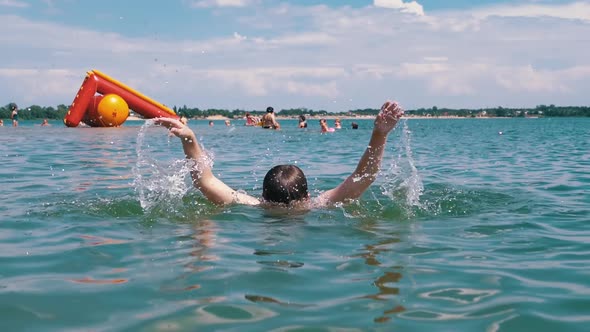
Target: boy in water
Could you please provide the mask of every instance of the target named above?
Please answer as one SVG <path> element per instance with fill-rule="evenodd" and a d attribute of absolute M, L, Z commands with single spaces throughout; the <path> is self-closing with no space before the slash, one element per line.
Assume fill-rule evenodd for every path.
<path fill-rule="evenodd" d="M 324 192 L 312 201 L 309 195 L 306 178 L 301 169 L 294 165 L 278 165 L 269 170 L 264 179 L 263 186 L 262 200 L 232 189 L 214 175 L 209 164 L 204 161 L 205 155 L 192 130 L 175 119 L 167 118 L 156 118 L 156 123 L 169 128 L 170 132 L 181 139 L 184 152 L 187 158 L 196 161 L 196 167 L 191 172 L 194 186 L 202 192 L 207 199 L 216 204 L 221 205 L 235 203 L 251 205 L 258 205 L 262 203 L 282 203 L 290 206 L 301 205 L 305 207 L 316 206 L 326 206 L 359 198 L 374 181 L 379 171 L 388 134 L 394 129 L 399 119 L 404 113 L 396 102 L 387 101 L 382 107 L 374 122 L 374 127 L 369 143 L 354 172 L 336 187 Z"/>
<path fill-rule="evenodd" d="M 276 120 L 274 113 L 274 108 L 269 106 L 266 110 L 266 114 L 262 117 L 261 122 L 262 120 L 262 128 L 269 129 L 273 129 L 277 130 L 280 129 L 280 125 Z"/>
<path fill-rule="evenodd" d="M 299 122 L 298 127 L 301 128 L 307 128 L 307 124 L 305 115 L 301 114 L 300 116 L 299 114 Z"/>
<path fill-rule="evenodd" d="M 11 113 L 11 117 L 13 125 L 13 127 L 18 127 L 18 108 L 16 104 L 12 103 L 11 103 L 10 107 Z"/>

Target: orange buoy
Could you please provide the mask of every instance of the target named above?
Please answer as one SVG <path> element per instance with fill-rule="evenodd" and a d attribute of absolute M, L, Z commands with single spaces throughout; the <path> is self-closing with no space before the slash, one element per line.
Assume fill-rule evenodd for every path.
<path fill-rule="evenodd" d="M 129 115 L 129 107 L 126 101 L 116 94 L 108 94 L 103 96 L 99 95 L 94 96 L 93 99 L 89 105 L 83 120 L 87 125 L 94 127 L 113 127 L 122 125 L 125 122 Z"/>

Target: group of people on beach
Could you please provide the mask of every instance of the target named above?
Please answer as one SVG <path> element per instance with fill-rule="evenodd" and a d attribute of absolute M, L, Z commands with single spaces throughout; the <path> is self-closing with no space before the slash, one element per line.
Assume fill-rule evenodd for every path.
<path fill-rule="evenodd" d="M 302 170 L 294 165 L 278 165 L 271 168 L 264 177 L 262 188 L 262 199 L 257 198 L 240 191 L 232 189 L 213 173 L 211 164 L 204 149 L 199 143 L 195 134 L 187 125 L 176 119 L 168 118 L 157 118 L 155 123 L 168 128 L 170 133 L 180 138 L 184 153 L 190 164 L 190 172 L 194 187 L 201 191 L 206 198 L 214 204 L 223 205 L 229 204 L 264 205 L 275 205 L 306 209 L 343 203 L 359 198 L 375 180 L 378 174 L 383 156 L 388 135 L 395 127 L 404 112 L 402 108 L 395 102 L 386 101 L 375 119 L 369 143 L 352 174 L 336 187 L 324 192 L 317 197 L 312 199 L 309 194 L 307 180 Z M 269 107 L 263 119 L 262 127 L 278 129 L 280 125 L 275 120 L 272 107 Z M 305 117 L 300 120 L 300 126 L 305 127 Z"/>

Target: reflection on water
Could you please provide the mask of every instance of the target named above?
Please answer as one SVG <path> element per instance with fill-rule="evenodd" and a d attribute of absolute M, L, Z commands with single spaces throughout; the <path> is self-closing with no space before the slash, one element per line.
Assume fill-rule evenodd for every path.
<path fill-rule="evenodd" d="M 209 252 L 211 248 L 215 248 L 217 237 L 217 225 L 212 220 L 203 220 L 196 222 L 192 225 L 194 233 L 189 236 L 183 235 L 179 236 L 179 241 L 189 241 L 191 246 L 188 259 L 182 259 L 183 273 L 170 282 L 163 286 L 162 290 L 166 292 L 191 291 L 200 289 L 202 284 L 185 284 L 194 279 L 198 279 L 198 274 L 207 271 L 215 266 L 210 263 L 219 260 L 219 257 L 214 254 Z"/>
<path fill-rule="evenodd" d="M 354 256 L 363 258 L 365 263 L 370 267 L 378 267 L 381 272 L 375 280 L 373 284 L 378 289 L 377 293 L 363 296 L 363 298 L 379 301 L 391 302 L 389 309 L 385 309 L 382 316 L 375 317 L 374 321 L 380 323 L 389 321 L 392 315 L 402 312 L 406 309 L 399 303 L 399 299 L 395 299 L 401 290 L 393 285 L 398 284 L 402 277 L 401 266 L 384 266 L 378 257 L 385 255 L 388 256 L 392 251 L 391 247 L 400 241 L 399 237 L 388 234 L 381 234 L 387 238 L 380 239 L 377 243 L 364 245 L 363 252 Z M 373 225 L 368 224 L 363 227 L 363 230 L 373 233 L 379 230 L 372 227 Z"/>
<path fill-rule="evenodd" d="M 249 301 L 257 303 L 261 302 L 266 303 L 270 303 L 277 304 L 283 306 L 298 307 L 300 308 L 309 307 L 309 305 L 306 305 L 288 302 L 280 301 L 270 297 L 255 295 L 246 294 L 245 297 Z"/>

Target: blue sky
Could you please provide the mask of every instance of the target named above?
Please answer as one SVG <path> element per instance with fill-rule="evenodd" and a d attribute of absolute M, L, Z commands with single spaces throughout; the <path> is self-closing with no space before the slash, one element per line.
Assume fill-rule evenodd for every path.
<path fill-rule="evenodd" d="M 423 107 L 533 107 L 540 104 L 573 105 L 590 105 L 587 89 L 590 83 L 590 0 L 569 1 L 431 0 L 352 0 L 348 1 L 292 0 L 179 0 L 157 1 L 0 0 L 0 106 L 13 102 L 25 106 L 34 104 L 48 106 L 71 103 L 87 71 L 98 69 L 164 104 L 205 108 L 251 109 L 303 107 L 336 111 L 379 106 L 385 99 L 395 99 L 408 109 Z"/>

